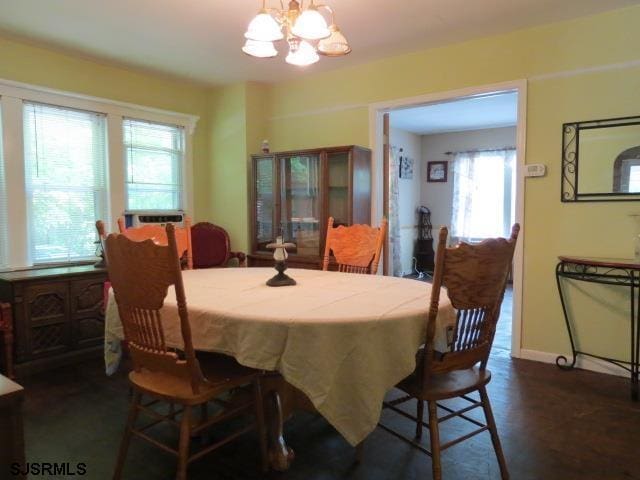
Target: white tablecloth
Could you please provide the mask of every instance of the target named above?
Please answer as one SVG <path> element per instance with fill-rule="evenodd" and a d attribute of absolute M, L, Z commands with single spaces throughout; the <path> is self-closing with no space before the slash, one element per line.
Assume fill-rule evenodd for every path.
<path fill-rule="evenodd" d="M 293 269 L 286 272 L 298 282 L 296 286 L 273 288 L 264 284 L 275 272 L 272 268 L 225 268 L 183 271 L 193 342 L 196 350 L 221 352 L 233 356 L 244 366 L 280 372 L 287 381 L 305 393 L 320 413 L 354 446 L 363 439 L 377 426 L 385 393 L 414 370 L 416 351 L 424 341 L 431 285 L 420 281 L 388 277 Z M 105 356 L 108 374 L 116 368 L 119 357 L 119 339 L 123 338 L 122 328 L 115 303 L 111 294 L 106 314 Z M 174 291 L 170 290 L 162 311 L 167 345 L 180 348 L 181 340 Z M 436 348 L 443 351 L 447 348 L 447 327 L 455 323 L 455 312 L 443 290 L 438 319 Z"/>

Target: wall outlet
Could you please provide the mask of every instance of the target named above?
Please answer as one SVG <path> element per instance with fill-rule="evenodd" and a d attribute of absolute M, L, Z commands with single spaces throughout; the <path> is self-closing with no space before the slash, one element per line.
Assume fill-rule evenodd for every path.
<path fill-rule="evenodd" d="M 529 164 L 525 166 L 525 177 L 540 177 L 545 176 L 546 172 L 546 165 L 542 164 Z"/>

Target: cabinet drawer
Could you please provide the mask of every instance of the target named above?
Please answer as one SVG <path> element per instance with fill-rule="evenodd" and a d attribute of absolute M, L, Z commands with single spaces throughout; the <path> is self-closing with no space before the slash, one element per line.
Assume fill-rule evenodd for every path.
<path fill-rule="evenodd" d="M 78 348 L 92 345 L 96 345 L 102 342 L 104 335 L 103 294 L 104 276 L 97 276 L 87 279 L 73 280 L 70 285 L 71 320 L 73 327 L 73 332 L 74 342 Z"/>
<path fill-rule="evenodd" d="M 50 283 L 32 284 L 25 287 L 23 307 L 25 323 L 21 327 L 25 329 L 24 335 L 19 335 L 26 340 L 25 348 L 20 350 L 25 351 L 27 356 L 32 358 L 60 353 L 70 349 L 72 344 L 71 331 L 71 326 L 69 322 L 69 291 L 66 283 Z"/>

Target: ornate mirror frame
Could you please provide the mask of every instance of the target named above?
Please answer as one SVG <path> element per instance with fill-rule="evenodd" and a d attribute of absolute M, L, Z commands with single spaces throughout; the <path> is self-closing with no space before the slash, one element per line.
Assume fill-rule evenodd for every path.
<path fill-rule="evenodd" d="M 585 130 L 611 128 L 635 125 L 640 125 L 640 115 L 631 117 L 626 117 L 567 123 L 563 124 L 561 188 L 561 202 L 586 202 L 621 201 L 640 201 L 640 193 L 609 192 L 595 193 L 579 193 L 579 175 L 580 132 Z M 634 149 L 630 148 L 618 156 L 611 174 L 612 191 L 614 185 L 620 185 L 620 178 L 621 172 L 615 170 L 622 168 L 621 156 Z M 640 137 L 637 144 L 640 145 Z"/>

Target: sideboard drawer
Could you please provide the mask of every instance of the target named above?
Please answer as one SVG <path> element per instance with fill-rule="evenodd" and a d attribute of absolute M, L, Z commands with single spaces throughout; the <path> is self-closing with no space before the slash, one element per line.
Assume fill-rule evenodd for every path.
<path fill-rule="evenodd" d="M 103 293 L 104 277 L 96 277 L 92 278 L 71 281 L 70 288 L 71 316 L 74 335 L 74 344 L 79 347 L 98 345 L 103 342 L 104 332 L 103 297 Z"/>
<path fill-rule="evenodd" d="M 69 295 L 67 283 L 48 282 L 46 283 L 25 286 L 23 306 L 25 322 L 25 336 L 19 335 L 19 337 L 26 338 L 26 346 L 20 350 L 28 359 L 58 354 L 68 350 L 72 347 L 71 327 L 69 320 Z"/>

